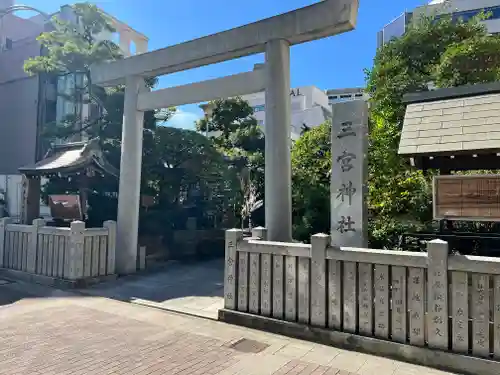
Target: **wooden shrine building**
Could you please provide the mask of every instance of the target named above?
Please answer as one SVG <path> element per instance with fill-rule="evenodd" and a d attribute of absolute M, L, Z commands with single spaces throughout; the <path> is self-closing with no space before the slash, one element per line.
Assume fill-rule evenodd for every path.
<path fill-rule="evenodd" d="M 42 160 L 33 165 L 20 168 L 19 171 L 24 175 L 23 192 L 23 196 L 22 223 L 29 224 L 40 215 L 40 200 L 41 178 L 46 177 L 57 176 L 63 178 L 71 178 L 75 179 L 80 189 L 78 204 L 82 207 L 82 211 L 85 211 L 86 203 L 88 178 L 92 177 L 97 173 L 102 175 L 106 174 L 118 178 L 120 172 L 107 161 L 100 147 L 97 139 L 86 142 L 80 142 L 56 145 L 51 148 Z"/>
<path fill-rule="evenodd" d="M 500 81 L 489 84 L 473 85 L 441 89 L 433 91 L 414 93 L 405 95 L 403 99 L 407 106 L 399 148 L 399 154 L 409 157 L 413 166 L 423 170 L 432 169 L 440 170 L 444 175 L 452 171 L 467 170 L 489 170 L 500 169 Z"/>
<path fill-rule="evenodd" d="M 433 218 L 440 221 L 440 230 L 433 236 L 423 236 L 426 240 L 438 237 L 450 241 L 456 240 L 462 249 L 471 247 L 468 241 L 472 240 L 483 243 L 481 253 L 488 252 L 493 248 L 500 251 L 500 236 L 498 225 L 500 221 L 500 176 L 497 172 L 500 168 L 500 81 L 496 83 L 472 85 L 408 94 L 403 99 L 407 105 L 399 148 L 399 154 L 408 157 L 412 165 L 425 171 L 432 170 L 439 171 L 433 182 Z M 479 229 L 489 233 L 457 233 L 453 223 L 458 221 L 463 222 L 490 222 Z M 467 174 L 455 173 L 460 171 L 476 171 Z M 443 237 L 444 232 L 453 237 Z"/>

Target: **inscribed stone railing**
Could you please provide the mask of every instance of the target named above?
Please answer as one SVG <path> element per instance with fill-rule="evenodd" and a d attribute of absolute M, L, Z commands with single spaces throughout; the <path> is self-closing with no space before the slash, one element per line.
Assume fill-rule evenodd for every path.
<path fill-rule="evenodd" d="M 115 274 L 115 247 L 116 225 L 114 221 L 106 221 L 103 228 L 85 228 L 85 223 L 77 221 L 72 223 L 70 228 L 44 226 L 45 221 L 41 219 L 34 220 L 33 225 L 10 224 L 10 218 L 2 218 L 0 222 L 0 268 L 4 268 L 22 271 L 33 274 L 71 280 L 75 280 Z"/>
<path fill-rule="evenodd" d="M 256 228 L 250 238 L 244 238 L 240 229 L 226 231 L 225 309 L 239 311 L 287 321 L 297 322 L 328 329 L 407 344 L 497 360 L 500 360 L 500 259 L 474 256 L 448 255 L 448 243 L 438 240 L 428 242 L 427 253 L 414 253 L 397 251 L 332 247 L 328 235 L 320 234 L 312 236 L 311 244 L 285 243 L 265 241 L 265 228 Z"/>

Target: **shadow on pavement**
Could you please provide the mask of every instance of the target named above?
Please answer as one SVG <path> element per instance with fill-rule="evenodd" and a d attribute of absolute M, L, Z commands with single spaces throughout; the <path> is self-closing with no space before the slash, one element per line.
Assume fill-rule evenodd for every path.
<path fill-rule="evenodd" d="M 48 298 L 69 295 L 66 292 L 51 288 L 35 284 L 26 283 L 21 281 L 16 281 L 4 278 L 0 278 L 0 307 L 9 305 L 25 299 L 38 298 Z"/>
<path fill-rule="evenodd" d="M 105 297 L 130 302 L 134 302 L 174 311 L 182 312 L 205 317 L 216 318 L 218 309 L 223 307 L 224 258 L 203 261 L 186 263 L 180 262 L 168 262 L 152 270 L 129 276 L 122 277 L 112 281 L 101 283 L 85 289 L 77 290 L 82 294 Z"/>
<path fill-rule="evenodd" d="M 175 261 L 163 263 L 147 271 L 94 285 L 89 288 L 63 291 L 45 286 L 0 278 L 0 307 L 11 304 L 24 299 L 69 296 L 98 296 L 127 302 L 131 302 L 207 318 L 217 319 L 218 310 L 223 307 L 224 258 L 185 263 Z"/>

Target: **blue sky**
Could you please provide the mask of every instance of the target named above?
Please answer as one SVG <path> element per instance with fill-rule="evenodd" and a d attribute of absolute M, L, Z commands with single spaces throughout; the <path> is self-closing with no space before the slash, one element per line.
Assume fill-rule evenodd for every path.
<path fill-rule="evenodd" d="M 164 0 L 105 0 L 94 2 L 101 8 L 150 38 L 150 50 L 160 48 L 228 29 L 314 3 L 314 0 L 254 0 L 245 2 L 240 0 L 184 0 L 180 1 Z M 315 85 L 322 89 L 363 86 L 364 81 L 363 69 L 371 66 L 376 47 L 376 33 L 386 24 L 406 10 L 410 10 L 428 2 L 423 0 L 394 0 L 390 1 L 360 0 L 358 23 L 355 31 L 293 47 L 291 51 L 291 79 L 292 87 Z M 262 54 L 250 57 L 174 74 L 160 78 L 161 87 L 174 86 L 251 70 L 254 64 L 263 61 Z M 179 127 L 192 128 L 195 120 L 201 116 L 198 106 L 194 104 L 179 108 L 177 115 L 170 121 L 169 125 Z M 25 0 L 16 2 L 32 6 L 47 12 L 53 12 L 69 1 L 49 0 Z"/>

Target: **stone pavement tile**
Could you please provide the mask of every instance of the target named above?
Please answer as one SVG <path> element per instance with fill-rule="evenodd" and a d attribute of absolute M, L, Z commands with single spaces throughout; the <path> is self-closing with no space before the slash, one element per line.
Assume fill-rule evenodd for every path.
<path fill-rule="evenodd" d="M 401 363 L 397 361 L 392 360 L 385 358 L 368 355 L 365 355 L 365 362 L 357 372 L 358 374 L 363 375 L 381 374 L 388 375 L 393 375 Z"/>
<path fill-rule="evenodd" d="M 261 352 L 263 354 L 274 354 L 286 346 L 288 344 L 285 342 L 277 342 L 270 344 L 268 347 Z"/>
<path fill-rule="evenodd" d="M 334 359 L 341 351 L 335 348 L 327 346 L 316 346 L 304 356 L 302 358 L 303 361 L 310 362 L 325 366 L 329 365 Z"/>
<path fill-rule="evenodd" d="M 297 374 L 297 371 L 301 371 L 303 369 L 307 366 L 307 363 L 292 359 L 285 365 L 281 368 L 272 374 L 275 375 L 286 375 Z"/>
<path fill-rule="evenodd" d="M 457 373 L 446 372 L 422 366 L 405 363 L 401 363 L 400 365 L 394 373 L 394 375 L 461 375 Z"/>
<path fill-rule="evenodd" d="M 213 321 L 190 317 L 136 305 L 99 298 L 73 298 L 47 299 L 23 301 L 0 309 L 0 375 L 210 375 L 410 375 L 446 375 L 443 372 L 294 339 Z M 260 353 L 243 353 L 231 348 L 231 344 L 243 338 L 252 339 L 270 346 Z"/>
<path fill-rule="evenodd" d="M 235 358 L 238 362 L 218 375 L 240 374 L 251 375 L 271 375 L 283 367 L 286 366 L 290 359 L 271 355 L 264 355 L 260 354 L 250 354 L 239 356 Z"/>
<path fill-rule="evenodd" d="M 313 349 L 312 345 L 305 342 L 303 343 L 290 343 L 284 346 L 273 354 L 275 355 L 287 357 L 296 359 L 300 359 Z"/>
<path fill-rule="evenodd" d="M 364 354 L 359 353 L 351 351 L 341 350 L 339 349 L 340 353 L 328 364 L 332 367 L 348 373 L 350 372 L 355 373 L 363 366 L 366 361 L 366 358 Z"/>

